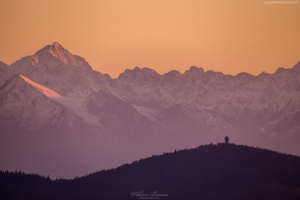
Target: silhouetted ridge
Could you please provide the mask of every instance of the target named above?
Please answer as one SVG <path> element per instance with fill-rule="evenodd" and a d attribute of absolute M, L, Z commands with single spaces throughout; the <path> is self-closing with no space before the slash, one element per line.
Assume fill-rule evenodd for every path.
<path fill-rule="evenodd" d="M 284 154 L 268 150 L 232 144 L 219 144 L 221 143 L 201 146 L 195 149 L 174 151 L 173 153 L 165 153 L 159 156 L 154 156 L 134 162 L 130 164 L 126 164 L 114 169 L 100 171 L 81 178 L 76 178 L 71 181 L 57 180 L 50 183 L 45 180 L 36 179 L 32 184 L 27 185 L 28 180 L 33 180 L 33 177 L 19 173 L 13 174 L 5 172 L 0 173 L 2 190 L 1 195 L 5 198 L 14 193 L 14 199 L 22 199 L 24 196 L 32 198 L 49 199 L 139 199 L 139 197 L 131 196 L 133 191 L 136 195 L 140 192 L 147 195 L 155 191 L 159 194 L 167 195 L 167 197 L 161 197 L 158 199 L 254 199 L 299 199 L 300 195 L 300 158 L 296 156 Z M 39 190 L 33 193 L 33 189 L 37 189 L 36 182 L 40 182 Z M 9 176 L 12 181 L 7 181 Z M 18 184 L 14 183 L 18 180 Z"/>

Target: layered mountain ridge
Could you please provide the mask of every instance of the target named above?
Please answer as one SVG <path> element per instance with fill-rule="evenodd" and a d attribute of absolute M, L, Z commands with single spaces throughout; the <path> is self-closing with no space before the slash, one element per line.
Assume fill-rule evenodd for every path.
<path fill-rule="evenodd" d="M 180 148 L 188 148 L 211 142 L 220 142 L 227 134 L 232 142 L 263 147 L 300 155 L 300 149 L 296 146 L 300 139 L 300 62 L 290 69 L 279 68 L 274 74 L 261 73 L 257 76 L 243 73 L 233 76 L 210 70 L 205 72 L 202 68 L 193 66 L 183 74 L 175 70 L 161 75 L 149 68 L 142 68 L 127 69 L 116 80 L 93 70 L 91 66 L 80 56 L 74 55 L 56 42 L 37 51 L 34 55 L 25 57 L 11 65 L 0 63 L 0 95 L 1 137 L 9 135 L 16 136 L 23 132 L 29 133 L 33 138 L 35 133 L 42 139 L 41 132 L 47 132 L 50 139 L 54 131 L 58 135 L 64 135 L 64 141 L 68 141 L 68 137 L 61 133 L 75 133 L 79 139 L 71 140 L 70 144 L 80 144 L 82 148 L 91 149 L 94 153 L 88 151 L 91 155 L 102 150 L 103 162 L 98 162 L 97 167 L 114 167 L 127 159 L 133 159 Z M 125 156 L 121 159 L 116 157 L 116 152 L 128 152 L 131 156 Z M 109 161 L 107 155 L 115 155 L 117 161 Z M 70 149 L 76 149 L 76 145 L 70 145 Z M 6 166 L 3 160 L 2 168 Z M 65 143 L 61 143 L 61 149 Z M 9 136 L 10 141 L 14 140 Z"/>

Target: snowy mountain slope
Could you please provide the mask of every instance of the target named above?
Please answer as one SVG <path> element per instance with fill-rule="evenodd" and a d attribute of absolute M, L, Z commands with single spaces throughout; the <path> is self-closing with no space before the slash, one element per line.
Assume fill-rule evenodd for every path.
<path fill-rule="evenodd" d="M 22 75 L 17 74 L 4 84 L 0 89 L 0 106 L 1 124 L 2 130 L 10 130 L 11 133 L 26 132 L 38 132 L 46 127 L 49 132 L 54 131 L 62 130 L 70 132 L 80 129 L 82 130 L 88 127 L 84 121 L 70 110 L 52 100 L 56 98 L 64 98 L 53 91 L 30 80 Z"/>
<path fill-rule="evenodd" d="M 158 121 L 158 117 L 160 116 L 159 111 L 160 110 L 156 110 L 149 108 L 148 108 L 141 106 L 134 106 L 135 109 L 140 113 L 145 116 L 151 121 Z"/>
<path fill-rule="evenodd" d="M 143 122 L 147 121 L 146 117 L 145 117 L 135 110 L 135 108 L 130 104 L 119 99 L 113 95 L 100 90 L 100 91 L 92 94 L 88 96 L 86 104 L 87 111 L 98 119 L 98 121 L 102 128 L 106 129 L 114 127 L 119 127 L 122 131 L 126 132 L 127 128 L 129 132 Z"/>
<path fill-rule="evenodd" d="M 52 99 L 55 101 L 62 104 L 63 105 L 71 110 L 79 116 L 84 120 L 91 125 L 100 126 L 100 125 L 97 120 L 97 118 L 88 112 L 86 106 L 86 98 L 78 97 L 66 97 L 62 98 L 58 98 Z"/>

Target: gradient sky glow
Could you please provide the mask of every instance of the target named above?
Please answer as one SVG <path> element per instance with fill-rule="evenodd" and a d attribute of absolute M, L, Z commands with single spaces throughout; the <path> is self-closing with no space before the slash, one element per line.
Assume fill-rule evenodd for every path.
<path fill-rule="evenodd" d="M 278 67 L 290 68 L 300 61 L 300 2 L 292 4 L 267 4 L 262 0 L 253 0 L 249 1 L 235 0 L 114 0 L 13 0 L 7 1 L 3 0 L 0 4 L 0 61 L 10 64 L 27 55 L 33 55 L 36 51 L 53 42 L 58 42 L 72 53 L 80 56 L 86 59 L 93 69 L 110 75 L 115 78 L 126 69 L 131 69 L 136 66 L 151 68 L 162 74 L 174 69 L 183 72 L 193 65 L 204 68 L 205 71 L 212 70 L 234 75 L 244 71 L 257 76 L 263 71 L 274 73 Z"/>

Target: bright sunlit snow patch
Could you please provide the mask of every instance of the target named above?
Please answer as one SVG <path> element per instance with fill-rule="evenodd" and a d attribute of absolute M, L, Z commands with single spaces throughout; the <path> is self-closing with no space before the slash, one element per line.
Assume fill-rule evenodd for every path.
<path fill-rule="evenodd" d="M 45 95 L 45 96 L 55 98 L 60 98 L 63 97 L 54 91 L 50 89 L 39 84 L 32 81 L 28 78 L 20 74 L 20 78 L 21 77 L 28 83 L 37 89 Z"/>

